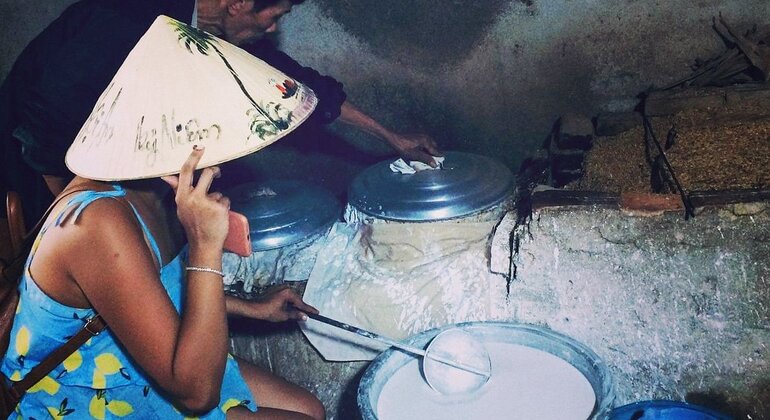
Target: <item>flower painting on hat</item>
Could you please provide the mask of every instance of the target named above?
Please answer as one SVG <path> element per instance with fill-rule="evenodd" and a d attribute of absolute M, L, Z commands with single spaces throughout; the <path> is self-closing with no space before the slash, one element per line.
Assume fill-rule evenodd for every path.
<path fill-rule="evenodd" d="M 177 173 L 193 144 L 205 146 L 208 150 L 199 167 L 215 165 L 256 151 L 280 139 L 306 120 L 317 104 L 317 99 L 310 89 L 239 48 L 210 34 L 165 16 L 160 16 L 135 46 L 97 102 L 67 153 L 66 162 L 72 173 L 91 179 L 109 181 L 148 178 Z"/>

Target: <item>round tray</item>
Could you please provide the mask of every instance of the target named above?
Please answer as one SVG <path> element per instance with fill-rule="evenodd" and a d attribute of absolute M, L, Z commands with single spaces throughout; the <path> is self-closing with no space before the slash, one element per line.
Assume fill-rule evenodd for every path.
<path fill-rule="evenodd" d="M 604 419 L 612 408 L 615 396 L 611 374 L 608 367 L 590 348 L 572 338 L 548 329 L 532 325 L 500 322 L 467 322 L 449 325 L 417 334 L 405 340 L 406 344 L 422 348 L 432 340 L 438 333 L 454 328 L 458 328 L 473 334 L 483 342 L 499 342 L 522 345 L 547 352 L 564 360 L 569 363 L 586 377 L 594 391 L 596 398 L 596 403 L 589 419 Z M 389 348 L 375 358 L 366 369 L 359 383 L 357 401 L 361 417 L 365 420 L 379 420 L 376 411 L 381 392 L 389 379 L 401 368 L 414 359 L 414 356 L 393 348 Z"/>

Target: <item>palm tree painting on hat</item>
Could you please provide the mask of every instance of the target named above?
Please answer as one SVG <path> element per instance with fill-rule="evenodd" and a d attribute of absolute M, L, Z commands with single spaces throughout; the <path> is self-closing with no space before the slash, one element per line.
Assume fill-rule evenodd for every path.
<path fill-rule="evenodd" d="M 198 168 L 219 164 L 252 153 L 282 138 L 307 119 L 317 105 L 317 98 L 312 90 L 243 50 L 206 32 L 165 16 L 159 16 L 135 46 L 97 102 L 67 153 L 66 162 L 72 172 L 85 178 L 108 181 L 149 178 L 178 173 L 192 145 L 206 146 L 207 151 Z"/>

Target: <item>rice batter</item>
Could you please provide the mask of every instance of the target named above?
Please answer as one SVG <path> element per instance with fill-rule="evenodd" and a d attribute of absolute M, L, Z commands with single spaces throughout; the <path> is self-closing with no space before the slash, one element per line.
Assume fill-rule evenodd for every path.
<path fill-rule="evenodd" d="M 378 400 L 376 411 L 380 420 L 434 419 L 441 420 L 494 419 L 585 420 L 592 414 L 596 401 L 594 390 L 583 374 L 567 362 L 547 352 L 520 345 L 498 342 L 485 342 L 492 364 L 492 374 L 488 383 L 478 391 L 469 395 L 444 396 L 430 388 L 421 375 L 418 359 L 409 362 L 397 371 L 384 386 Z"/>

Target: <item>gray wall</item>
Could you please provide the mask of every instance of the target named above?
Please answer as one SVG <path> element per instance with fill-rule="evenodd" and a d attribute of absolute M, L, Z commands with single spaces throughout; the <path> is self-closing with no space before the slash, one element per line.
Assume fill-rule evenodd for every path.
<path fill-rule="evenodd" d="M 636 95 L 650 85 L 663 85 L 688 74 L 695 58 L 708 58 L 723 51 L 724 45 L 711 26 L 711 18 L 721 13 L 741 32 L 755 24 L 770 24 L 770 3 L 766 0 L 603 0 L 525 0 L 445 1 L 311 0 L 295 9 L 284 25 L 283 47 L 286 51 L 345 82 L 352 100 L 393 127 L 426 131 L 436 136 L 446 148 L 499 156 L 515 169 L 523 158 L 541 145 L 556 118 L 563 113 L 580 112 L 592 116 L 601 110 L 627 110 L 636 104 Z M 359 137 L 345 135 L 363 144 Z"/>
<path fill-rule="evenodd" d="M 487 0 L 483 1 L 371 0 L 309 0 L 299 6 L 284 20 L 279 40 L 283 49 L 301 61 L 344 81 L 351 100 L 390 127 L 405 131 L 425 131 L 435 136 L 445 149 L 474 152 L 500 157 L 515 171 L 524 157 L 533 153 L 542 143 L 556 118 L 571 111 L 592 116 L 602 110 L 629 110 L 636 102 L 635 96 L 649 85 L 661 85 L 688 74 L 695 59 L 713 57 L 725 47 L 711 27 L 711 18 L 721 13 L 741 32 L 756 24 L 770 24 L 770 3 L 766 0 Z M 72 0 L 51 0 L 31 3 L 19 0 L 0 0 L 3 25 L 0 31 L 0 76 L 4 77 L 21 48 Z M 379 156 L 388 152 L 378 141 L 335 125 L 331 130 L 353 146 Z"/>
<path fill-rule="evenodd" d="M 0 49 L 0 78 L 4 79 L 10 70 L 15 59 L 27 43 L 70 4 L 75 2 L 71 0 L 49 0 L 41 2 L 33 2 L 18 0 L 0 0 Z"/>

